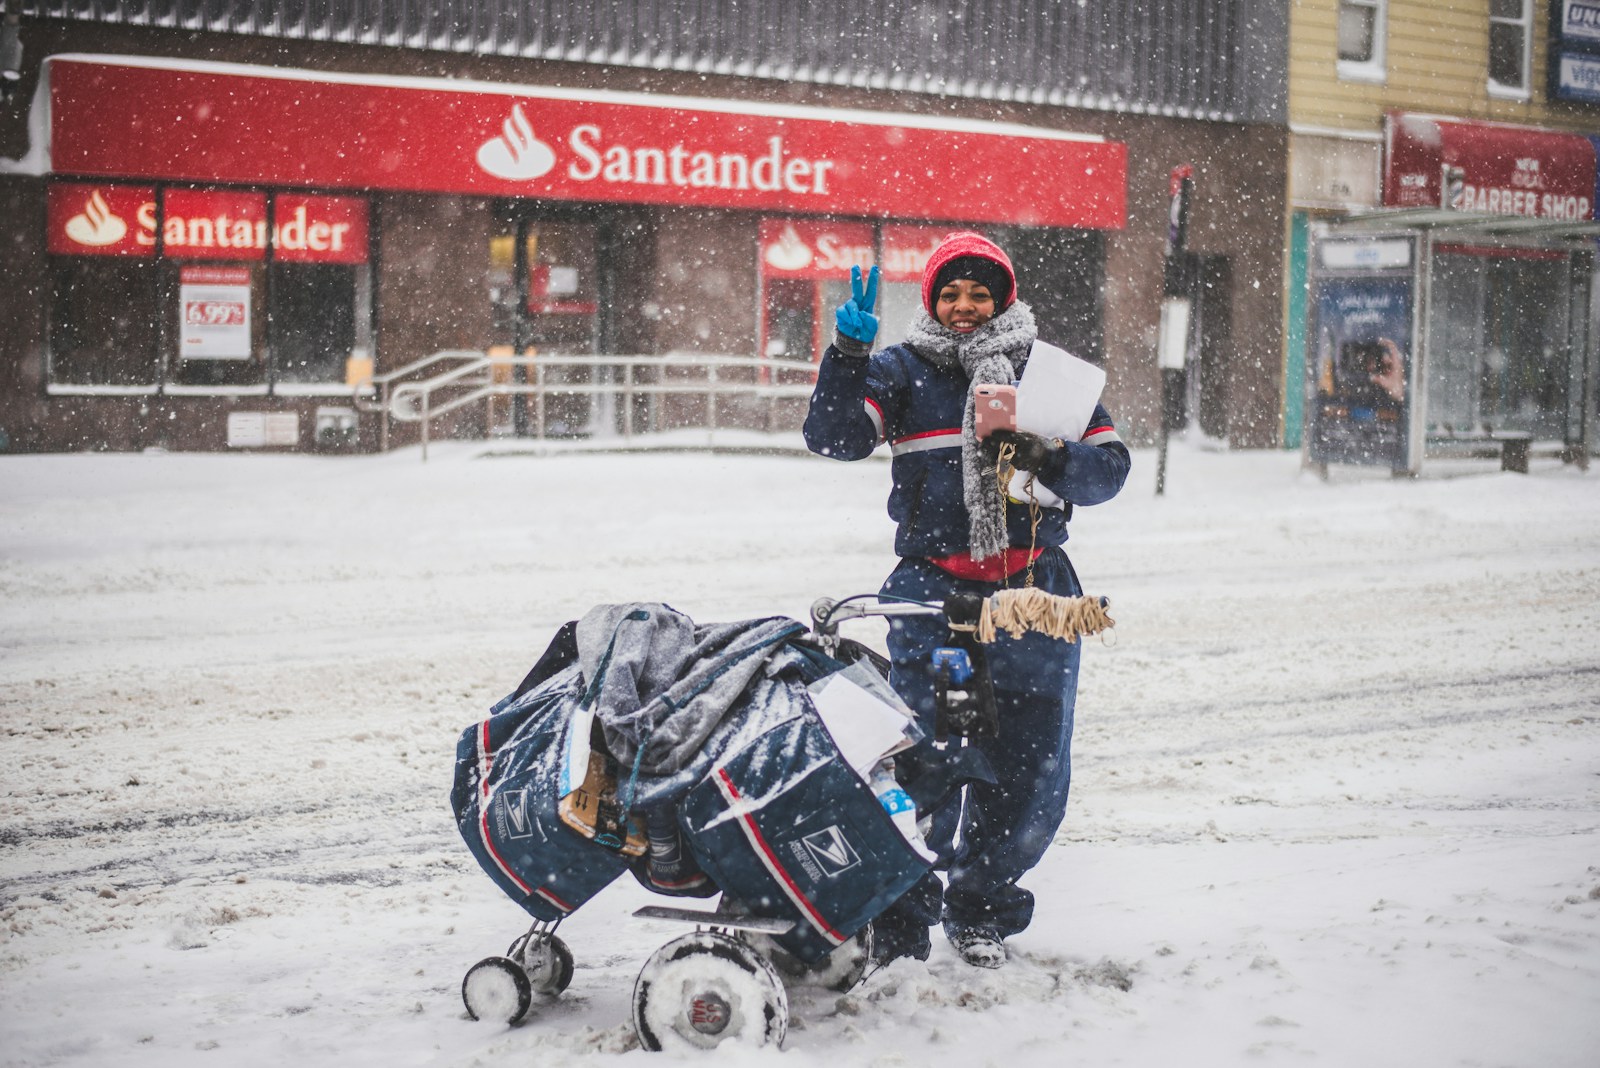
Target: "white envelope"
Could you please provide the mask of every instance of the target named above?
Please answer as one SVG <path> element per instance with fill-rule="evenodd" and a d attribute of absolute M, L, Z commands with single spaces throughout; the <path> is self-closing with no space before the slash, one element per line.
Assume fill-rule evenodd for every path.
<path fill-rule="evenodd" d="M 1044 437 L 1076 442 L 1081 440 L 1100 398 L 1106 379 L 1105 371 L 1050 344 L 1035 340 L 1017 391 L 1017 428 Z M 1020 501 L 1027 501 L 1027 472 L 1016 472 L 1008 487 L 1009 496 Z M 1062 499 L 1035 481 L 1032 495 L 1045 507 L 1057 507 L 1064 503 Z"/>
<path fill-rule="evenodd" d="M 844 760 L 866 781 L 870 776 L 871 769 L 879 760 L 913 744 L 906 731 L 911 722 L 903 712 L 866 690 L 842 673 L 836 673 L 823 680 L 811 693 L 813 704 Z"/>

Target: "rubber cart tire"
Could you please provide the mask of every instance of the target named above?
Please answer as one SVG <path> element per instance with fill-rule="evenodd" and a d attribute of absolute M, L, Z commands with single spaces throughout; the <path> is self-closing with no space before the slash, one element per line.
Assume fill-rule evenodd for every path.
<path fill-rule="evenodd" d="M 755 1046 L 780 1044 L 786 1033 L 788 1018 L 787 994 L 774 968 L 758 951 L 740 939 L 710 930 L 682 936 L 661 947 L 647 960 L 636 981 L 633 996 L 634 1023 L 642 1045 L 649 1050 L 689 1050 L 713 1048 L 733 1039 Z"/>

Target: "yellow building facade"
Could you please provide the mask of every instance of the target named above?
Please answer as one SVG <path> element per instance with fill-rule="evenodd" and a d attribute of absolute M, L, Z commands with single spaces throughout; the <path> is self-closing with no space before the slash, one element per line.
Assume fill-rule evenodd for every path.
<path fill-rule="evenodd" d="M 1403 215 L 1380 223 L 1394 239 L 1366 257 L 1412 283 L 1396 298 L 1414 320 L 1413 337 L 1398 339 L 1411 385 L 1395 469 L 1416 469 L 1422 455 L 1461 440 L 1477 446 L 1506 437 L 1529 438 L 1582 463 L 1593 448 L 1595 419 L 1593 290 L 1594 146 L 1588 135 L 1600 135 L 1600 0 L 1291 0 L 1289 7 L 1289 231 L 1286 249 L 1284 442 L 1316 451 L 1317 402 L 1332 375 L 1328 301 L 1318 308 L 1319 276 L 1340 273 L 1316 257 L 1319 239 L 1352 232 L 1351 219 Z M 1511 177 L 1491 181 L 1473 171 L 1504 165 Z M 1346 247 L 1341 254 L 1350 278 L 1360 274 Z M 1531 313 L 1519 294 L 1537 294 L 1543 302 Z"/>

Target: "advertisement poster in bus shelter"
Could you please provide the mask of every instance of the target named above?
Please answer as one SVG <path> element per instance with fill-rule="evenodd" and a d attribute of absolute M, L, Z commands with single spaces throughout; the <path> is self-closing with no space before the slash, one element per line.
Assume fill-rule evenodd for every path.
<path fill-rule="evenodd" d="M 1309 347 L 1306 387 L 1309 420 L 1308 457 L 1315 464 L 1335 463 L 1386 466 L 1398 471 L 1409 468 L 1410 405 L 1414 391 L 1414 362 L 1410 348 L 1413 335 L 1414 300 L 1411 271 L 1404 270 L 1320 274 L 1314 281 L 1312 297 L 1314 320 L 1313 344 Z M 1320 249 L 1339 265 L 1341 249 L 1335 245 Z M 1409 252 L 1411 242 L 1397 242 Z"/>

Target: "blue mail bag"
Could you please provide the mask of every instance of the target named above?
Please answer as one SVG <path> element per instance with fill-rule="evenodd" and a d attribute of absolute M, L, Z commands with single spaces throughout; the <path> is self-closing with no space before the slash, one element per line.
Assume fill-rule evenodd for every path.
<path fill-rule="evenodd" d="M 681 801 L 680 820 L 696 858 L 724 892 L 757 915 L 794 920 L 793 930 L 775 939 L 784 949 L 811 965 L 852 937 L 922 877 L 931 868 L 898 831 L 880 801 L 842 757 L 814 711 L 807 707 L 802 714 L 778 725 L 717 762 Z"/>
<path fill-rule="evenodd" d="M 487 719 L 465 730 L 458 743 L 451 801 L 459 831 L 476 860 L 504 892 L 538 920 L 552 922 L 567 916 L 628 869 L 627 858 L 571 830 L 558 815 L 559 799 L 567 788 L 562 779 L 575 729 L 586 729 L 590 719 L 570 714 L 581 694 L 582 678 L 574 666 L 531 689 L 523 689 L 495 707 Z"/>

